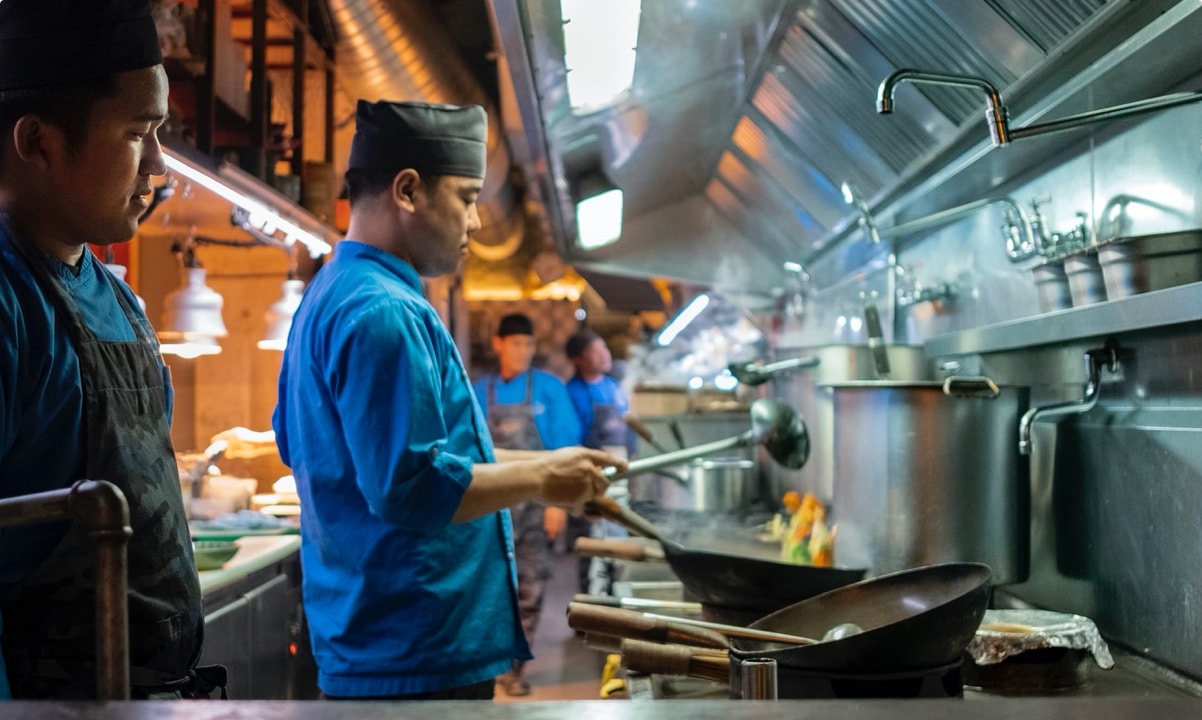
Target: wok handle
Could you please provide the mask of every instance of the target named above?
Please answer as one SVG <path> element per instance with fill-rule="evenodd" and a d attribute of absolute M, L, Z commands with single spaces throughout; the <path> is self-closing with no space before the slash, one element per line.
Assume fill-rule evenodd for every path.
<path fill-rule="evenodd" d="M 691 646 L 725 649 L 730 645 L 728 639 L 722 634 L 709 630 L 675 622 L 673 618 L 663 619 L 653 619 L 640 612 L 585 603 L 571 602 L 568 606 L 568 625 L 574 629 L 589 633 L 647 640 L 653 642 L 673 642 Z"/>
<path fill-rule="evenodd" d="M 627 669 L 645 673 L 692 677 L 719 682 L 729 682 L 729 656 L 725 650 L 709 650 L 677 645 L 665 645 L 634 639 L 625 639 L 620 643 L 623 662 Z"/>
<path fill-rule="evenodd" d="M 701 604 L 697 602 L 648 599 L 649 598 L 620 597 L 605 595 L 576 594 L 571 602 L 577 602 L 612 607 L 632 609 L 645 611 L 650 610 L 672 610 L 683 613 L 698 614 L 702 612 Z"/>
<path fill-rule="evenodd" d="M 613 466 L 602 469 L 603 474 L 612 481 L 648 472 L 713 453 L 733 448 L 747 447 L 755 443 L 755 438 L 750 430 L 740 435 L 710 442 L 690 448 L 666 453 L 652 457 L 630 461 L 626 470 L 618 472 Z"/>
<path fill-rule="evenodd" d="M 598 515 L 621 525 L 631 531 L 648 538 L 656 540 L 661 540 L 660 532 L 648 520 L 618 503 L 612 498 L 603 495 L 596 497 L 585 504 L 585 514 Z"/>
<path fill-rule="evenodd" d="M 581 537 L 575 541 L 575 549 L 578 554 L 584 557 L 598 557 L 631 561 L 636 562 L 661 562 L 665 559 L 662 547 L 629 541 L 599 538 Z"/>
<path fill-rule="evenodd" d="M 652 446 L 658 453 L 666 453 L 670 452 L 660 443 L 656 440 L 651 432 L 640 419 L 632 415 L 625 415 L 624 420 L 628 427 L 632 430 L 643 440 Z"/>

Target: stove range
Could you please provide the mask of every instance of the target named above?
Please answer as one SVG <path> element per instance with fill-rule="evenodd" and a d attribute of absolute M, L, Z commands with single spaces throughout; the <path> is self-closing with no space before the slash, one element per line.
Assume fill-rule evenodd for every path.
<path fill-rule="evenodd" d="M 778 665 L 777 672 L 778 697 L 782 699 L 854 699 L 889 698 L 894 699 L 963 697 L 964 689 L 960 662 L 944 666 L 891 674 L 844 674 L 802 670 Z M 741 687 L 739 663 L 732 663 L 730 688 Z"/>

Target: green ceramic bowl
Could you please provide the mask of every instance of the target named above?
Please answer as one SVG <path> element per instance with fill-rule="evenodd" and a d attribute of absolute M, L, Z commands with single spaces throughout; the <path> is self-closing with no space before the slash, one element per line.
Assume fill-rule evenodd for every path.
<path fill-rule="evenodd" d="M 237 542 L 231 541 L 194 541 L 193 546 L 196 566 L 198 570 L 212 570 L 219 569 L 238 552 L 239 546 Z"/>

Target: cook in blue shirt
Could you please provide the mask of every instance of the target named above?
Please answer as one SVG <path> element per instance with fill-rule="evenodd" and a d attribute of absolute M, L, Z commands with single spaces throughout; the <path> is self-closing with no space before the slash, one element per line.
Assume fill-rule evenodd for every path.
<path fill-rule="evenodd" d="M 455 272 L 467 252 L 468 234 L 480 227 L 476 204 L 485 170 L 485 115 L 482 107 L 359 101 L 346 185 L 352 209 L 348 235 L 311 283 L 296 314 L 282 362 L 274 424 L 281 455 L 294 472 L 301 501 L 303 592 L 322 693 L 332 699 L 399 698 L 489 699 L 493 694 L 493 678 L 530 653 L 518 623 L 509 505 L 531 499 L 578 509 L 608 486 L 601 468 L 622 462 L 603 453 L 578 448 L 553 451 L 495 451 L 456 347 L 433 307 L 423 298 L 420 278 Z"/>

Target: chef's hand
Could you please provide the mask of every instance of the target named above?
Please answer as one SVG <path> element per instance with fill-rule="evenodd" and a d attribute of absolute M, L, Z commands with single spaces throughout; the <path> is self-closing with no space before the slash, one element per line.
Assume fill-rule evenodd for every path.
<path fill-rule="evenodd" d="M 610 482 L 602 472 L 603 467 L 614 466 L 620 471 L 625 469 L 627 463 L 600 450 L 572 447 L 549 452 L 540 464 L 540 488 L 539 497 L 550 504 L 568 507 L 578 514 L 584 503 L 599 495 L 604 494 Z"/>

